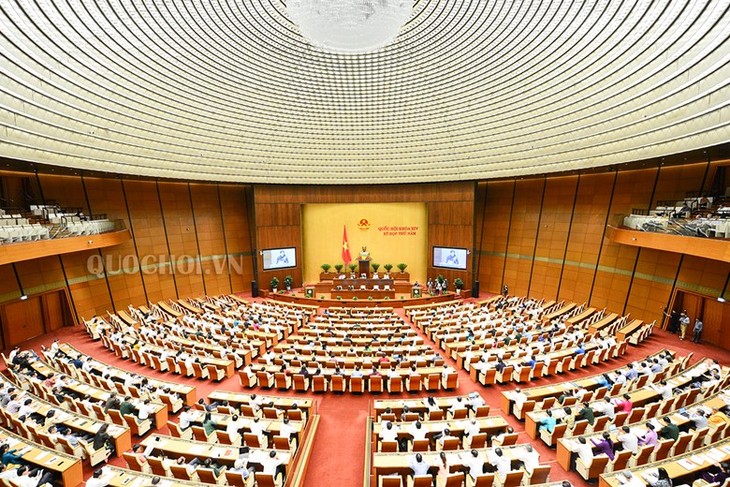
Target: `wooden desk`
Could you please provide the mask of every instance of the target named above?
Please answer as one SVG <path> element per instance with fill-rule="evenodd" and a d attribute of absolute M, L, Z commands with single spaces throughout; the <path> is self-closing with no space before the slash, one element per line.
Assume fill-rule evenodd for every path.
<path fill-rule="evenodd" d="M 571 311 L 577 305 L 574 303 L 568 303 L 559 309 L 553 312 L 542 317 L 542 323 L 549 323 L 554 319 L 559 317 Z"/>
<path fill-rule="evenodd" d="M 358 289 L 350 290 L 345 289 L 339 290 L 333 288 L 330 291 L 332 298 L 340 297 L 343 299 L 351 299 L 356 298 L 359 300 L 367 300 L 369 296 L 375 299 L 385 299 L 386 297 L 390 299 L 395 299 L 395 289 L 387 290 Z"/>
<path fill-rule="evenodd" d="M 152 485 L 152 480 L 157 476 L 153 474 L 147 474 L 110 465 L 104 466 L 104 472 L 109 472 L 109 477 L 105 477 L 103 473 L 102 478 L 107 480 L 108 486 L 113 487 L 147 487 Z M 166 487 L 200 487 L 201 483 L 197 482 L 187 481 L 171 478 L 164 478 Z"/>
<path fill-rule="evenodd" d="M 454 436 L 461 437 L 465 429 L 470 424 L 471 419 L 455 420 L 431 421 L 427 420 L 421 421 L 422 426 L 429 437 L 437 433 L 441 433 L 447 427 Z M 488 416 L 490 417 L 474 418 L 479 426 L 479 431 L 488 435 L 497 434 L 506 431 L 508 424 L 504 418 L 500 416 Z M 398 437 L 409 437 L 408 428 L 415 422 L 393 422 L 394 426 L 399 428 Z M 374 422 L 372 431 L 373 441 L 377 439 L 380 433 L 382 426 L 381 422 Z"/>
<path fill-rule="evenodd" d="M 616 339 L 619 341 L 625 340 L 631 335 L 641 329 L 644 323 L 642 320 L 635 319 L 630 323 L 616 332 Z"/>
<path fill-rule="evenodd" d="M 632 473 L 640 479 L 645 480 L 644 475 L 649 471 L 653 471 L 659 467 L 663 467 L 673 481 L 674 486 L 684 482 L 684 478 L 692 479 L 698 474 L 707 469 L 714 464 L 730 460 L 730 439 L 726 439 L 712 445 L 659 462 L 652 463 L 639 467 L 631 469 Z M 617 473 L 602 474 L 599 478 L 599 487 L 619 487 L 620 485 Z M 687 464 L 687 459 L 695 459 L 702 460 L 702 464 L 698 464 L 692 461 Z"/>
<path fill-rule="evenodd" d="M 640 407 L 648 403 L 658 400 L 661 396 L 651 385 L 647 385 L 639 389 L 627 392 L 634 407 Z M 674 388 L 679 387 L 684 387 L 694 379 L 689 376 L 688 372 L 693 371 L 699 371 L 701 367 L 706 368 L 711 364 L 711 359 L 705 359 L 679 374 L 665 381 Z M 536 439 L 538 435 L 537 431 L 540 420 L 546 417 L 546 411 L 534 411 L 528 412 L 525 416 L 525 433 L 533 439 Z M 551 410 L 555 412 L 562 407 L 558 407 Z M 604 401 L 604 399 L 590 403 Z"/>
<path fill-rule="evenodd" d="M 196 387 L 191 385 L 186 385 L 175 382 L 164 381 L 137 373 L 134 374 L 147 378 L 150 384 L 156 387 L 169 387 L 171 391 L 179 395 L 185 404 L 191 405 L 196 401 L 197 394 Z M 114 372 L 116 377 L 120 377 L 119 373 L 122 372 L 126 374 L 128 372 L 100 361 L 92 357 L 93 369 L 100 373 L 106 368 L 112 372 Z M 84 362 L 88 356 L 82 353 L 72 346 L 66 343 L 59 345 L 61 351 L 71 357 L 78 357 Z"/>
<path fill-rule="evenodd" d="M 159 301 L 156 305 L 165 313 L 175 319 L 183 316 L 183 313 L 176 310 L 168 303 L 164 301 Z"/>
<path fill-rule="evenodd" d="M 372 468 L 377 482 L 378 476 L 393 474 L 407 475 L 412 472 L 409 463 L 415 454 L 414 452 L 406 452 L 390 453 L 374 452 L 373 457 Z M 456 450 L 454 451 L 446 451 L 447 461 L 450 467 L 463 466 L 470 453 L 471 450 Z M 501 446 L 504 456 L 512 460 L 517 459 L 526 449 L 527 445 Z M 424 461 L 430 465 L 439 465 L 439 451 L 429 451 L 427 452 L 421 452 Z M 484 448 L 482 449 L 477 449 L 481 458 L 486 461 L 487 455 L 492 452 L 495 448 Z"/>
<path fill-rule="evenodd" d="M 590 391 L 596 389 L 599 385 L 598 380 L 602 374 L 616 371 L 624 366 L 615 369 L 573 381 L 567 381 L 550 385 L 527 388 L 523 388 L 522 392 L 526 394 L 529 400 L 534 401 L 540 401 L 549 397 L 557 397 L 566 391 L 575 388 L 576 386 Z M 500 409 L 511 414 L 513 402 L 510 397 L 511 391 L 502 391 L 501 396 Z M 669 352 L 676 358 L 676 353 L 666 349 L 647 357 L 648 361 L 658 356 L 659 354 Z"/>
<path fill-rule="evenodd" d="M 571 465 L 574 455 L 572 450 L 575 443 L 575 438 L 559 438 L 557 444 L 557 461 L 565 470 L 570 470 Z M 708 399 L 690 406 L 700 406 L 709 408 L 714 411 L 726 405 L 726 402 L 717 394 Z M 678 426 L 681 431 L 687 431 L 691 419 L 675 411 L 665 416 L 671 418 L 672 422 Z M 629 425 L 632 431 L 641 431 L 642 436 L 646 429 L 646 425 L 650 422 L 655 425 L 657 433 L 663 427 L 662 423 L 658 422 L 656 418 L 636 423 Z M 598 440 L 603 436 L 603 430 L 590 435 L 583 435 L 588 442 L 592 439 Z M 612 440 L 618 444 L 617 435 L 617 431 L 610 432 Z"/>
<path fill-rule="evenodd" d="M 307 417 L 311 417 L 312 414 L 316 414 L 317 403 L 315 399 L 304 397 L 287 397 L 273 396 L 257 394 L 257 397 L 261 398 L 263 405 L 273 401 L 273 408 L 285 410 L 292 409 L 294 405 L 306 413 Z M 237 407 L 241 405 L 251 405 L 251 393 L 223 391 L 221 390 L 215 390 L 208 395 L 208 400 L 217 402 L 224 401 L 228 401 L 228 403 Z"/>
<path fill-rule="evenodd" d="M 608 326 L 614 322 L 615 320 L 619 318 L 619 315 L 615 313 L 611 313 L 606 316 L 598 321 L 592 324 L 589 328 L 588 332 L 592 334 L 599 332 L 603 328 Z"/>
<path fill-rule="evenodd" d="M 283 421 L 261 418 L 259 423 L 265 431 L 276 435 L 280 432 Z M 216 413 L 212 413 L 211 417 L 217 424 L 217 429 L 224 430 L 228 424 L 232 421 L 232 415 Z M 190 422 L 197 425 L 202 425 L 206 412 L 198 410 L 191 410 L 193 413 L 193 417 Z M 295 429 L 298 435 L 304 430 L 305 425 L 305 421 L 298 421 L 290 420 L 289 425 Z M 243 416 L 239 416 L 239 420 L 243 421 L 243 429 L 250 430 L 250 426 L 253 422 L 253 418 Z"/>
<path fill-rule="evenodd" d="M 70 379 L 67 383 L 67 388 L 82 397 L 88 394 L 96 401 L 105 401 L 110 397 L 110 392 L 72 378 L 68 378 Z M 40 360 L 35 360 L 30 362 L 33 369 L 44 378 L 56 374 L 60 374 L 61 372 L 52 368 Z M 155 424 L 158 427 L 164 426 L 168 419 L 168 410 L 166 405 L 161 403 L 151 402 L 157 408 L 154 414 Z M 132 399 L 132 404 L 138 405 L 142 402 L 138 399 Z"/>
<path fill-rule="evenodd" d="M 595 313 L 596 309 L 591 307 L 576 315 L 566 320 L 566 326 L 574 326 L 579 324 L 586 319 L 587 319 Z"/>
<path fill-rule="evenodd" d="M 425 413 L 428 409 L 424 402 L 425 397 L 416 399 L 393 399 L 375 400 L 373 404 L 373 409 L 375 413 L 375 418 L 379 420 L 381 414 L 388 408 L 397 416 L 402 413 L 404 406 L 408 406 L 410 412 Z M 463 404 L 470 404 L 469 395 L 460 395 L 462 396 L 436 397 L 434 399 L 438 407 L 446 413 L 451 406 L 457 401 L 457 398 L 462 398 Z"/>
<path fill-rule="evenodd" d="M 157 456 L 161 454 L 173 458 L 184 457 L 189 461 L 196 457 L 202 459 L 211 458 L 221 465 L 232 466 L 239 455 L 239 447 L 235 446 L 189 440 L 163 435 L 151 434 L 140 443 L 146 447 L 154 445 L 153 453 Z M 260 448 L 250 448 L 249 463 L 259 463 L 264 458 L 273 450 Z M 292 456 L 291 452 L 287 450 L 276 450 L 283 464 L 287 469 Z"/>
<path fill-rule="evenodd" d="M 23 460 L 35 466 L 40 467 L 52 473 L 59 475 L 62 481 L 64 487 L 76 487 L 82 483 L 83 479 L 82 461 L 78 458 L 52 450 L 23 438 L 12 433 L 3 428 L 0 428 L 0 441 L 9 444 L 11 450 L 20 450 L 25 448 L 29 449 L 22 456 Z"/>

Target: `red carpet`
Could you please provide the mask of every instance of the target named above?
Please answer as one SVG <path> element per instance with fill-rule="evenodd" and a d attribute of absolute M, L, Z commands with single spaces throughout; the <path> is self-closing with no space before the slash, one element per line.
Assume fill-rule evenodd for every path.
<path fill-rule="evenodd" d="M 364 470 L 365 433 L 366 421 L 372 401 L 380 397 L 387 398 L 392 396 L 386 393 L 379 396 L 367 394 L 359 396 L 349 394 L 339 395 L 328 393 L 317 396 L 321 418 L 305 482 L 305 487 L 333 487 L 362 485 Z M 695 360 L 705 356 L 716 358 L 723 364 L 730 364 L 730 352 L 716 347 L 678 340 L 675 336 L 660 330 L 638 347 L 629 347 L 626 355 L 602 365 L 564 374 L 557 380 L 568 381 L 617 367 L 630 361 L 638 360 L 662 348 L 669 348 L 683 355 L 694 351 Z M 92 341 L 85 333 L 83 327 L 68 327 L 25 343 L 23 348 L 39 348 L 41 344 L 48 345 L 55 337 L 68 342 L 80 350 L 114 366 L 167 380 L 175 380 L 175 376 L 140 367 L 131 361 L 118 359 L 99 342 Z M 460 388 L 456 391 L 435 393 L 436 396 L 450 396 L 466 394 L 477 389 L 492 408 L 492 414 L 505 416 L 516 432 L 524 432 L 524 426 L 512 416 L 506 416 L 499 409 L 499 391 L 513 389 L 514 385 L 485 388 L 472 382 L 466 373 L 460 371 Z M 555 452 L 536 440 L 535 444 L 540 454 L 541 463 L 552 465 L 550 481 L 569 479 L 576 485 L 586 484 L 575 474 L 566 472 L 555 463 Z M 199 397 L 205 397 L 213 389 L 242 390 L 236 376 L 217 384 L 209 381 L 195 381 Z M 297 394 L 272 390 L 270 395 L 293 396 Z M 538 385 L 548 383 L 544 378 L 527 385 Z M 531 441 L 522 433 L 518 442 L 523 443 Z M 112 464 L 124 466 L 123 460 L 115 459 Z M 400 397 L 414 397 L 404 393 Z M 424 337 L 429 344 L 434 344 Z"/>

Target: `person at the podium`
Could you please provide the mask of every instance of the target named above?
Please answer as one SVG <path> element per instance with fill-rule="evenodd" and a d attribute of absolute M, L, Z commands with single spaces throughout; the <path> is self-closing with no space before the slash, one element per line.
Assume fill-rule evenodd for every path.
<path fill-rule="evenodd" d="M 362 246 L 362 249 L 359 255 L 360 260 L 370 260 L 370 254 L 367 250 L 366 246 Z"/>

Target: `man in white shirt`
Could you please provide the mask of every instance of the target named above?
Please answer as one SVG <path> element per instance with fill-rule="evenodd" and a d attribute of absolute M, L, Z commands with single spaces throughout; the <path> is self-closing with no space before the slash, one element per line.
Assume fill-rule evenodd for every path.
<path fill-rule="evenodd" d="M 527 395 L 519 388 L 517 388 L 510 394 L 510 398 L 514 401 L 514 405 L 513 412 L 518 416 L 522 409 L 524 404 L 528 399 Z"/>
<path fill-rule="evenodd" d="M 104 467 L 105 468 L 96 469 L 93 474 L 93 476 L 86 481 L 86 487 L 104 487 L 108 486 L 109 480 L 114 477 L 114 473 L 110 471 Z"/>
<path fill-rule="evenodd" d="M 448 440 L 458 440 L 458 438 L 452 435 L 449 428 L 445 428 L 442 435 L 438 440 L 438 449 L 442 451 L 444 447 L 444 443 Z"/>
<path fill-rule="evenodd" d="M 479 434 L 480 432 L 480 428 L 478 423 L 476 419 L 471 419 L 467 424 L 464 430 L 464 435 L 470 439 Z"/>
<path fill-rule="evenodd" d="M 473 392 L 469 394 L 470 406 L 474 412 L 477 408 L 485 405 L 486 404 L 483 398 L 476 392 Z"/>
<path fill-rule="evenodd" d="M 195 415 L 189 406 L 185 406 L 182 412 L 179 417 L 179 426 L 181 430 L 185 430 L 189 428 L 192 422 L 195 417 Z"/>
<path fill-rule="evenodd" d="M 155 414 L 157 407 L 151 403 L 149 399 L 145 399 L 143 403 L 137 407 L 138 413 L 138 419 L 143 420 L 149 419 L 151 415 Z"/>
<path fill-rule="evenodd" d="M 430 469 L 430 465 L 425 462 L 421 453 L 417 453 L 409 462 L 409 466 L 412 470 L 414 476 L 428 475 Z"/>
<path fill-rule="evenodd" d="M 504 456 L 502 449 L 498 447 L 491 451 L 489 455 L 489 460 L 496 468 L 497 473 L 503 480 L 507 475 L 511 470 L 511 463 L 510 459 Z"/>
<path fill-rule="evenodd" d="M 598 401 L 592 405 L 593 411 L 609 417 L 612 421 L 615 417 L 615 407 L 610 398 L 606 396 L 604 401 Z"/>
<path fill-rule="evenodd" d="M 250 428 L 251 433 L 257 436 L 260 444 L 265 446 L 266 444 L 264 433 L 264 429 L 257 416 L 249 425 L 249 430 Z"/>
<path fill-rule="evenodd" d="M 624 451 L 630 451 L 635 454 L 638 450 L 638 436 L 630 430 L 629 426 L 623 426 L 620 433 L 617 436 L 618 441 L 620 442 Z"/>
<path fill-rule="evenodd" d="M 410 425 L 408 429 L 408 433 L 413 437 L 413 441 L 422 440 L 426 439 L 427 430 L 423 426 L 420 421 L 416 421 L 411 425 Z"/>
<path fill-rule="evenodd" d="M 288 417 L 284 417 L 279 431 L 279 436 L 284 437 L 290 440 L 290 445 L 292 442 L 292 440 L 296 440 L 297 429 L 293 425 L 292 426 Z"/>
<path fill-rule="evenodd" d="M 381 429 L 380 435 L 381 442 L 392 441 L 397 441 L 398 435 L 398 431 L 391 421 L 388 421 L 385 425 L 385 427 Z"/>
<path fill-rule="evenodd" d="M 663 380 L 657 385 L 652 386 L 656 391 L 660 393 L 662 397 L 662 400 L 667 400 L 672 398 L 673 394 L 673 387 L 664 380 Z"/>
<path fill-rule="evenodd" d="M 240 430 L 245 426 L 245 421 L 237 415 L 233 415 L 230 420 L 226 426 L 226 432 L 233 443 L 238 443 L 238 439 L 240 438 Z"/>
<path fill-rule="evenodd" d="M 528 445 L 523 449 L 518 451 L 517 458 L 523 462 L 523 466 L 528 475 L 532 475 L 533 471 L 539 464 L 539 454 L 533 449 L 532 445 Z"/>
<path fill-rule="evenodd" d="M 280 474 L 278 467 L 283 464 L 278 455 L 276 450 L 272 450 L 268 455 L 261 460 L 261 464 L 263 468 L 263 473 L 276 477 L 279 472 Z"/>
<path fill-rule="evenodd" d="M 630 470 L 625 470 L 618 476 L 619 484 L 624 487 L 645 487 L 647 484 L 636 476 L 634 476 Z"/>
<path fill-rule="evenodd" d="M 476 478 L 484 473 L 484 460 L 480 456 L 478 450 L 472 449 L 467 457 L 464 461 L 463 465 L 468 468 L 468 473 L 472 478 L 476 480 Z"/>
<path fill-rule="evenodd" d="M 463 401 L 461 397 L 457 397 L 455 401 L 453 402 L 449 408 L 448 412 L 452 418 L 455 414 L 457 410 L 464 410 L 466 409 L 466 405 Z"/>
<path fill-rule="evenodd" d="M 594 456 L 592 450 L 592 446 L 587 443 L 585 438 L 581 436 L 575 444 L 573 451 L 577 453 L 579 458 L 586 467 L 590 467 Z"/>

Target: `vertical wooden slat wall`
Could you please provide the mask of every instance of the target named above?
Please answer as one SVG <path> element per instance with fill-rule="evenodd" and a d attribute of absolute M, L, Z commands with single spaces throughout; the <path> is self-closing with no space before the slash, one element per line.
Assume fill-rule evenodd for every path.
<path fill-rule="evenodd" d="M 652 167 L 583 174 L 576 176 L 490 181 L 476 186 L 480 197 L 486 197 L 485 215 L 479 221 L 484 221 L 484 236 L 481 241 L 479 277 L 483 291 L 499 293 L 503 284 L 508 284 L 511 294 L 522 295 L 528 293 L 537 298 L 569 300 L 621 313 L 630 313 L 633 318 L 661 322 L 663 309 L 670 301 L 675 289 L 685 289 L 718 297 L 730 270 L 730 264 L 676 253 L 618 245 L 605 238 L 606 225 L 616 225 L 635 208 L 650 209 L 659 201 L 683 199 L 687 192 L 698 191 L 711 185 L 704 175 L 709 166 L 703 162 L 672 166 L 656 165 Z"/>

